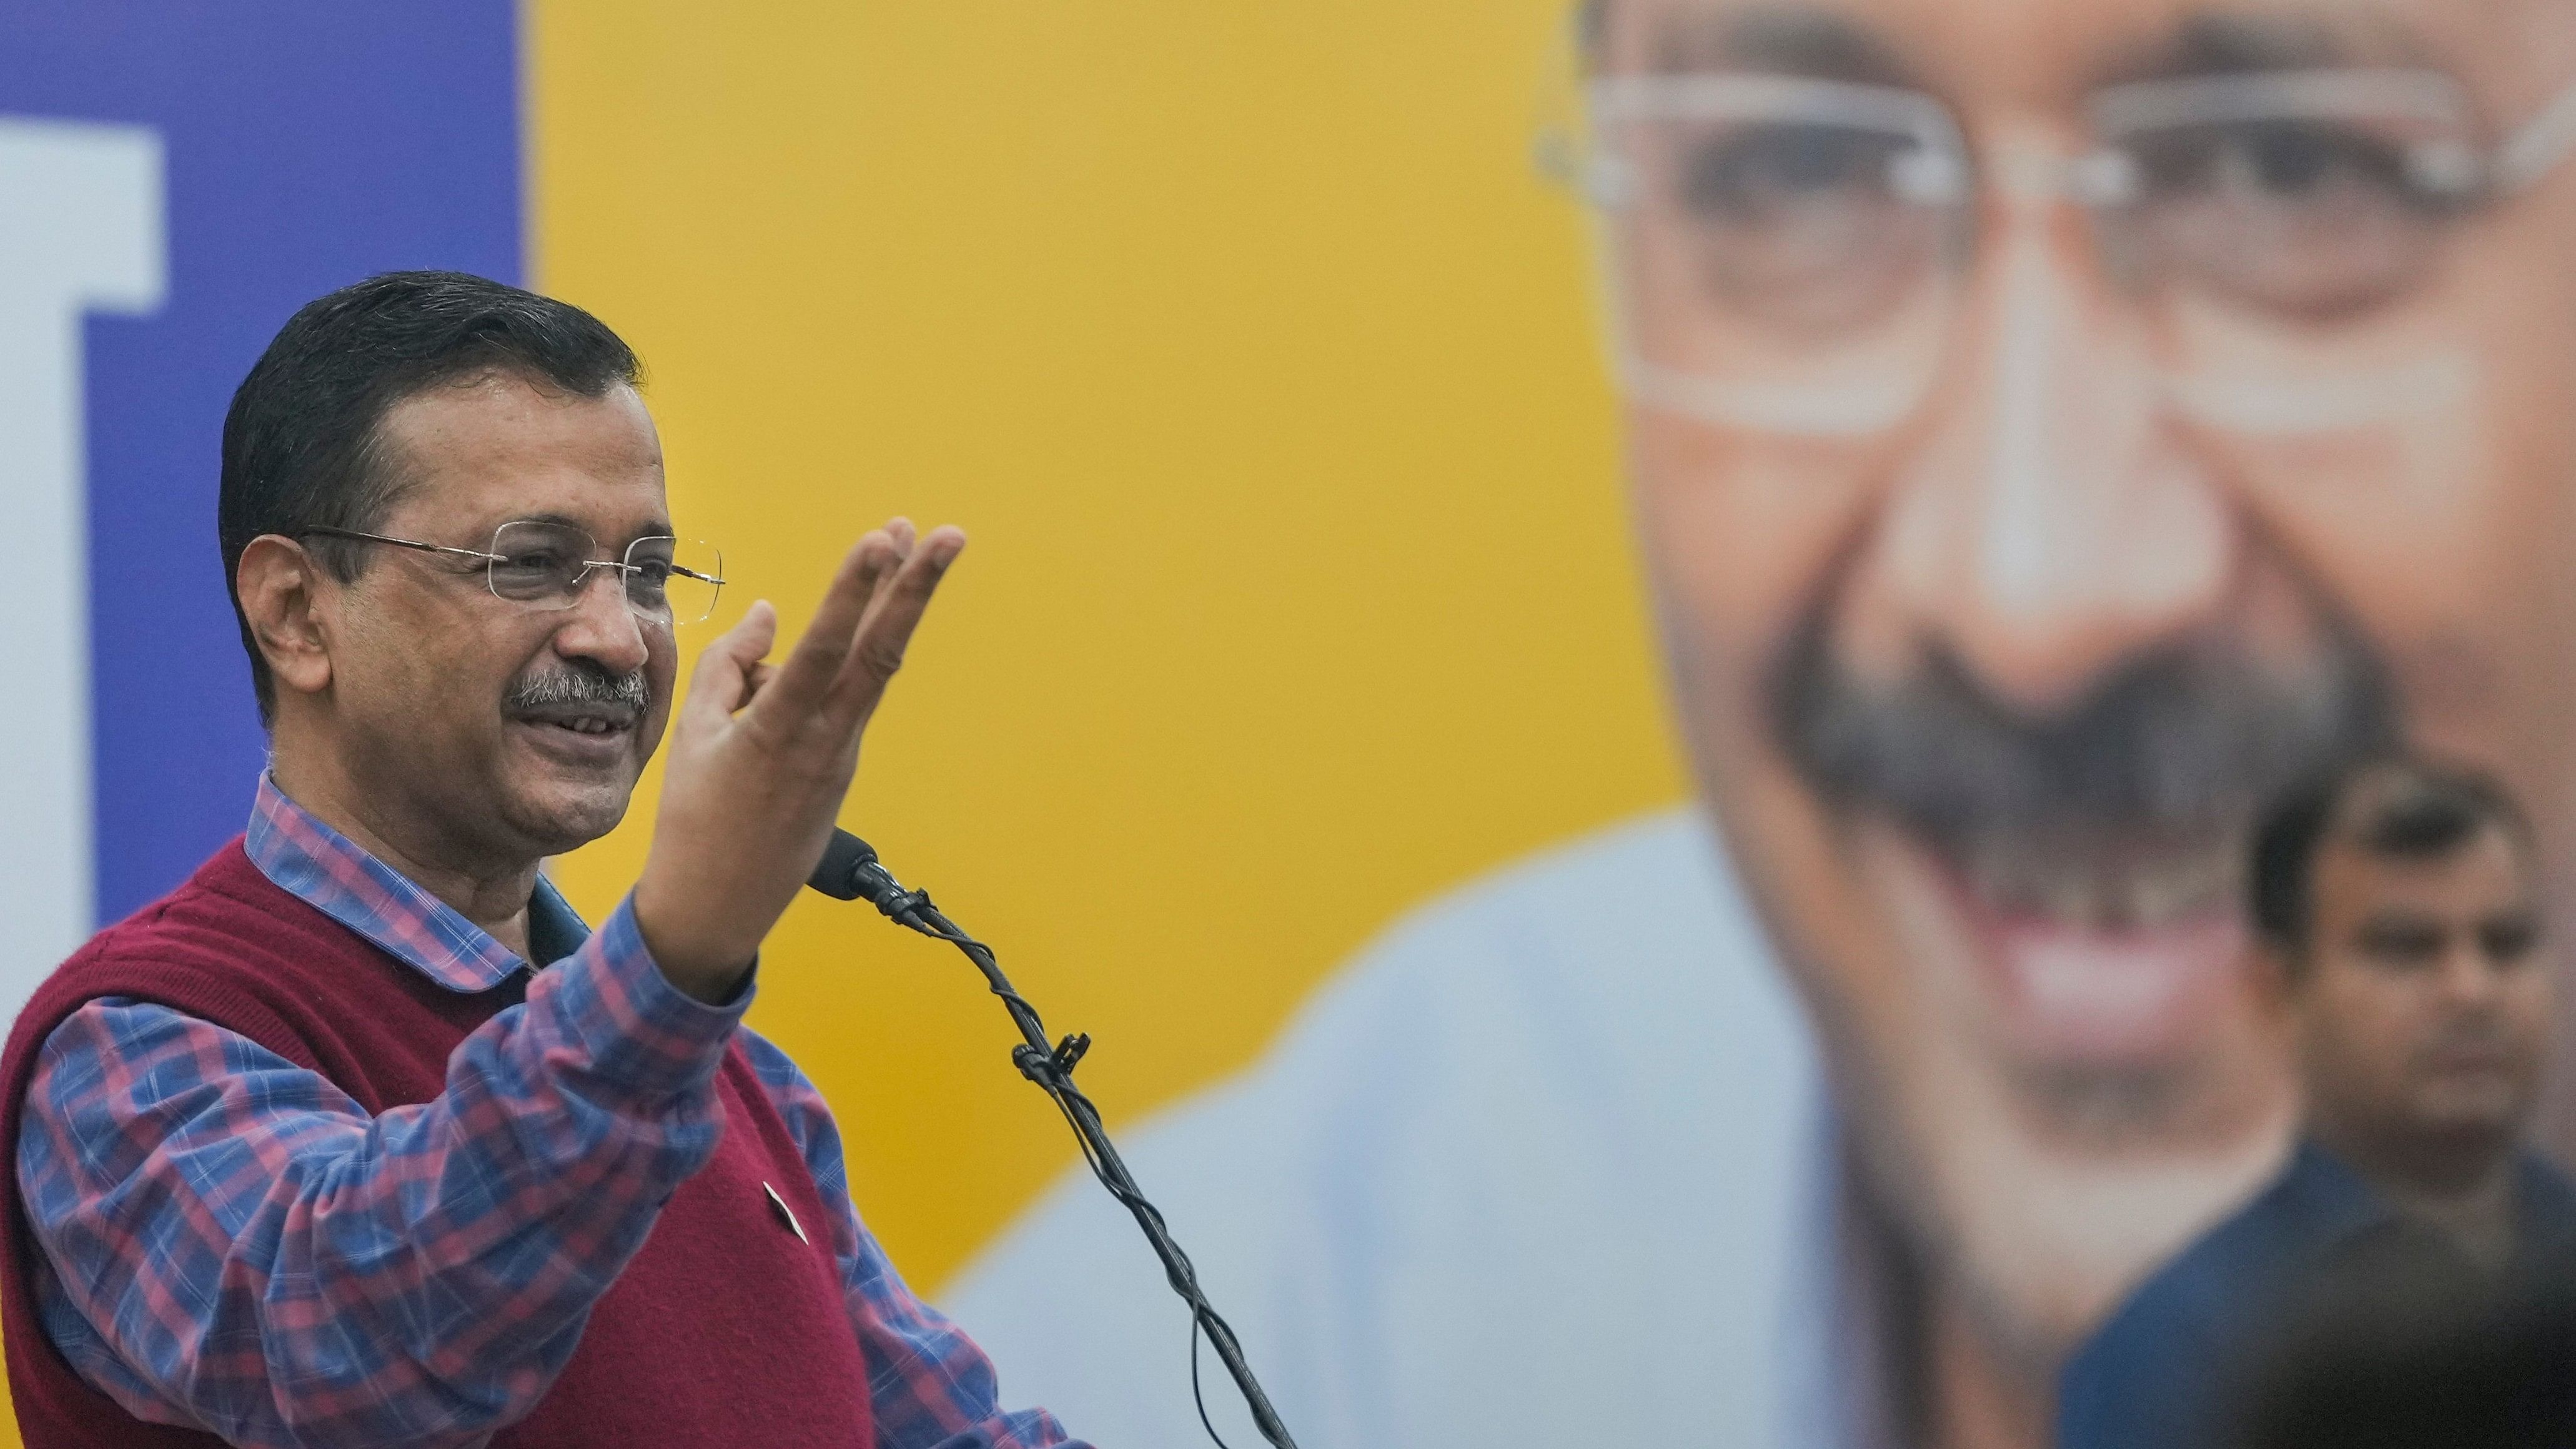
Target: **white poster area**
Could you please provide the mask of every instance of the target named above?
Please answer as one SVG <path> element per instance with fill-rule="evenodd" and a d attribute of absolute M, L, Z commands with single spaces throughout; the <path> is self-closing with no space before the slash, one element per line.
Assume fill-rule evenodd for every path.
<path fill-rule="evenodd" d="M 95 903 L 83 322 L 89 312 L 144 314 L 160 307 L 167 290 L 164 159 L 160 137 L 147 128 L 0 116 L 0 508 L 5 508 L 13 598 L 7 627 L 0 627 L 0 674 L 11 696 L 0 751 L 0 916 L 0 1023 L 13 1015 L 43 976 L 94 929 Z"/>

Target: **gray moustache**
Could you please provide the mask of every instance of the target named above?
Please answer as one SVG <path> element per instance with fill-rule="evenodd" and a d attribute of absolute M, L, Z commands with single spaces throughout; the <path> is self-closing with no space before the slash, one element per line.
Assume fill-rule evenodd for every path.
<path fill-rule="evenodd" d="M 1951 848 L 2005 842 L 2052 857 L 2083 859 L 2118 840 L 2189 848 L 2239 832 L 2273 795 L 2310 773 L 2393 745 L 2401 733 L 2399 711 L 2382 667 L 2355 631 L 2327 625 L 2314 656 L 2289 668 L 2257 662 L 2234 640 L 2214 631 L 2143 653 L 2054 717 L 2034 718 L 1988 693 L 1963 661 L 1935 648 L 1904 682 L 1877 686 L 1854 679 L 1832 655 L 1823 617 L 1811 616 L 1777 661 L 1769 681 L 1774 737 L 1811 786 L 1840 809 L 1875 812 Z"/>
<path fill-rule="evenodd" d="M 504 713 L 517 714 L 571 705 L 595 704 L 623 706 L 642 714 L 651 704 L 652 693 L 644 672 L 640 669 L 618 677 L 594 666 L 552 670 L 515 681 L 503 697 Z"/>

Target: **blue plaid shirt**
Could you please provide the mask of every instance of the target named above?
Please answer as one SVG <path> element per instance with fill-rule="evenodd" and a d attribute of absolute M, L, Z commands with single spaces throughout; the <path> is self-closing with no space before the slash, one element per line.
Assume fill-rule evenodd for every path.
<path fill-rule="evenodd" d="M 714 1080 L 728 1046 L 738 1038 L 802 1153 L 827 1208 L 851 1323 L 869 1363 L 876 1441 L 887 1449 L 1031 1449 L 1070 1442 L 1044 1412 L 1002 1414 L 991 1364 L 966 1336 L 912 1294 L 853 1210 L 837 1127 L 816 1089 L 781 1051 L 739 1024 L 751 996 L 708 1007 L 663 979 L 624 904 L 593 935 L 550 885 L 540 882 L 530 908 L 530 945 L 543 970 L 525 1001 L 475 1030 L 450 1058 L 446 1094 L 373 1117 L 333 1084 L 230 1031 L 163 1006 L 110 997 L 83 1006 L 45 1040 L 26 1104 L 16 1171 L 41 1254 L 34 1267 L 40 1312 L 50 1339 L 82 1376 L 140 1419 L 207 1430 L 243 1446 L 474 1445 L 533 1410 L 578 1343 L 566 1332 L 647 1233 L 660 1204 L 713 1154 L 723 1125 Z M 490 935 L 292 802 L 263 776 L 244 844 L 266 876 L 452 992 L 484 992 L 529 966 Z M 527 1209 L 541 1233 L 495 1232 L 472 1184 L 587 1184 Z M 386 1261 L 439 1262 L 437 1280 L 386 1294 Z M 263 1362 L 337 1366 L 288 1380 L 268 1375 Z M 247 1341 L 267 1346 L 266 1355 L 225 1351 Z"/>

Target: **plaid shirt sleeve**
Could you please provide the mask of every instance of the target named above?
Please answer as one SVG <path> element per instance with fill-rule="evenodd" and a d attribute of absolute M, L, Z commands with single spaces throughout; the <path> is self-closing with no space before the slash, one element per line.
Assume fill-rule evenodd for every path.
<path fill-rule="evenodd" d="M 803 1154 L 827 1210 L 850 1317 L 872 1371 L 871 1398 L 878 1449 L 1084 1449 L 1044 1410 L 1001 1412 L 995 1367 L 963 1331 L 913 1294 L 854 1210 L 839 1131 L 819 1091 L 780 1049 L 748 1030 L 742 1034 L 747 1055 Z"/>
<path fill-rule="evenodd" d="M 589 1310 L 645 1239 L 661 1203 L 714 1153 L 723 1124 L 714 1078 L 748 999 L 710 1008 L 668 985 L 623 905 L 579 950 L 536 976 L 526 999 L 479 1028 L 454 1052 L 440 1098 L 372 1117 L 331 1083 L 224 1029 L 163 1007 L 113 999 L 89 1003 L 47 1037 L 27 1101 L 16 1170 L 42 1256 L 37 1293 L 49 1336 L 83 1376 L 141 1419 L 205 1428 L 241 1446 L 473 1445 L 533 1408 L 572 1354 Z"/>

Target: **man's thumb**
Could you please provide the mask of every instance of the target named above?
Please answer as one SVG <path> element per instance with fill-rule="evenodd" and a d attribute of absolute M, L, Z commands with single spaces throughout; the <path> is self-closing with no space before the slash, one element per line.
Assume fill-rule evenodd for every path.
<path fill-rule="evenodd" d="M 758 600 L 735 626 L 708 644 L 696 663 L 689 688 L 688 706 L 691 710 L 714 709 L 728 715 L 743 706 L 750 694 L 754 668 L 770 653 L 777 635 L 777 613 L 767 600 Z"/>

